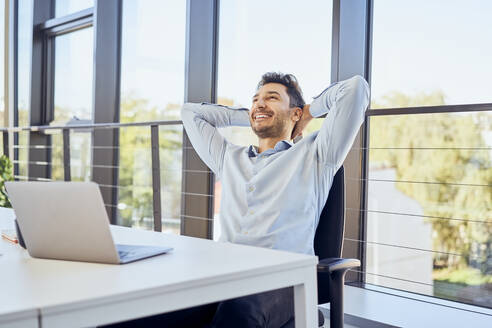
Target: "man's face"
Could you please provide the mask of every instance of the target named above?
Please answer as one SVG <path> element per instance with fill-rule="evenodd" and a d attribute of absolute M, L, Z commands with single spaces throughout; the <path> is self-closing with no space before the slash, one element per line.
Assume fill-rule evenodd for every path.
<path fill-rule="evenodd" d="M 288 133 L 289 137 L 297 120 L 295 115 L 292 116 L 294 109 L 290 107 L 290 101 L 287 89 L 284 85 L 277 83 L 269 83 L 262 86 L 253 97 L 251 109 L 249 115 L 251 126 L 256 135 L 260 138 L 272 138 L 284 136 Z"/>

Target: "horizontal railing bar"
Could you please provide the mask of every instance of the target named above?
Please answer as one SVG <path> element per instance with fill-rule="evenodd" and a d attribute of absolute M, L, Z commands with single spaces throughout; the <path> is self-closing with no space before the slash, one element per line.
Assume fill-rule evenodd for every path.
<path fill-rule="evenodd" d="M 195 193 L 185 192 L 181 192 L 181 194 L 185 195 L 198 196 L 208 197 L 212 197 L 215 195 L 207 194 Z"/>
<path fill-rule="evenodd" d="M 64 164 L 60 163 L 52 162 L 34 161 L 14 160 L 13 159 L 12 163 L 17 164 L 25 164 L 40 165 L 44 165 L 61 166 Z M 213 171 L 197 170 L 172 169 L 164 168 L 159 170 L 166 172 L 177 172 L 198 173 L 210 173 Z M 107 169 L 123 168 L 123 166 L 109 165 L 86 165 L 78 163 L 71 163 L 71 166 L 85 166 L 88 168 L 94 167 L 99 168 L 109 168 Z M 146 170 L 150 172 L 151 168 L 144 168 L 140 170 Z"/>
<path fill-rule="evenodd" d="M 181 217 L 184 218 L 196 219 L 200 220 L 211 221 L 215 219 L 212 218 L 208 218 L 193 216 L 187 215 L 183 215 L 182 213 Z"/>
<path fill-rule="evenodd" d="M 492 147 L 370 147 L 368 148 L 351 148 L 351 151 L 368 150 L 465 150 L 469 151 L 482 150 L 492 150 Z M 124 145 L 126 146 L 92 146 L 89 148 L 96 149 L 122 149 L 120 148 L 129 149 L 133 149 L 150 150 L 150 146 L 148 147 L 133 147 Z M 37 148 L 41 149 L 50 148 L 62 148 L 62 146 L 54 145 L 49 146 L 43 145 L 15 145 L 12 147 L 21 149 L 28 148 Z M 181 147 L 175 151 L 179 151 L 182 149 L 194 149 L 194 147 Z M 74 148 L 73 146 L 70 148 Z"/>
<path fill-rule="evenodd" d="M 347 177 L 346 180 L 357 181 L 381 182 L 402 183 L 423 184 L 444 185 L 460 186 L 481 187 L 492 187 L 492 184 L 488 185 L 476 184 L 456 183 L 442 182 L 420 181 L 397 180 L 387 179 L 371 179 L 373 178 L 363 179 L 353 178 Z"/>
<path fill-rule="evenodd" d="M 19 175 L 14 175 L 14 178 L 18 179 L 22 179 L 27 180 L 34 179 L 38 181 L 54 181 L 51 179 L 47 178 L 35 177 L 31 177 Z"/>
<path fill-rule="evenodd" d="M 61 163 L 52 162 L 38 161 L 28 161 L 16 160 L 12 160 L 12 163 L 17 164 L 21 164 L 38 165 L 44 165 L 59 166 L 63 166 L 63 164 Z"/>
<path fill-rule="evenodd" d="M 0 132 L 14 132 L 31 131 L 35 132 L 47 130 L 79 129 L 113 129 L 123 127 L 150 126 L 153 125 L 165 126 L 163 125 L 182 125 L 182 120 L 164 120 L 162 121 L 133 122 L 129 123 L 99 123 L 76 125 L 46 126 L 15 127 L 0 128 Z"/>
<path fill-rule="evenodd" d="M 451 105 L 426 106 L 410 107 L 394 108 L 374 109 L 370 109 L 365 112 L 365 117 L 374 116 L 398 115 L 419 114 L 437 114 L 441 113 L 464 112 L 471 112 L 488 111 L 492 111 L 492 103 L 480 103 L 478 104 Z"/>
<path fill-rule="evenodd" d="M 13 145 L 13 148 L 24 149 L 43 149 L 60 148 L 64 148 L 60 145 L 53 145 L 49 146 L 45 145 Z"/>
<path fill-rule="evenodd" d="M 442 217 L 435 216 L 423 215 L 408 213 L 393 212 L 389 211 L 372 210 L 368 209 L 369 210 L 360 209 L 348 208 L 344 208 L 347 210 L 357 211 L 360 212 L 377 213 L 395 215 L 408 216 L 422 218 L 438 219 L 447 220 L 460 221 L 464 222 L 477 223 L 492 224 L 492 221 L 473 220 L 469 219 L 454 218 Z"/>
<path fill-rule="evenodd" d="M 492 147 L 370 147 L 366 148 L 354 148 L 352 149 L 363 150 L 492 150 Z"/>
<path fill-rule="evenodd" d="M 349 271 L 365 274 L 366 274 L 383 277 L 385 278 L 403 281 L 412 283 L 424 285 L 429 286 L 433 286 L 433 284 L 411 280 L 407 279 L 401 278 L 385 275 L 370 272 L 354 269 L 349 269 Z"/>
<path fill-rule="evenodd" d="M 348 238 L 344 238 L 344 240 L 349 241 L 368 244 L 399 248 L 425 252 L 436 254 L 447 255 L 462 257 L 469 256 L 469 257 L 473 257 L 473 255 L 466 255 L 455 253 L 446 252 L 430 250 L 426 249 L 419 248 L 407 246 L 398 245 L 383 243 L 368 241 L 364 241 L 356 239 Z M 474 256 L 476 258 L 480 256 Z"/>

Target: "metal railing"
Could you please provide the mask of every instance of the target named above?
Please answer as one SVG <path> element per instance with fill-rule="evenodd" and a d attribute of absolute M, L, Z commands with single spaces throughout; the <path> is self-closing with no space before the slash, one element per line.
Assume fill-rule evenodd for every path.
<path fill-rule="evenodd" d="M 13 137 L 14 133 L 26 132 L 30 133 L 32 132 L 50 134 L 50 131 L 57 132 L 61 132 L 63 136 L 62 141 L 63 165 L 63 181 L 72 181 L 71 170 L 71 155 L 70 132 L 93 132 L 96 130 L 111 130 L 132 127 L 149 127 L 150 131 L 151 166 L 152 186 L 153 228 L 153 230 L 162 231 L 161 185 L 161 169 L 160 156 L 159 127 L 164 126 L 169 126 L 182 125 L 182 121 L 178 120 L 167 120 L 165 121 L 155 121 L 128 123 L 104 123 L 59 125 L 0 128 L 3 138 L 3 151 L 6 156 L 9 157 L 14 165 L 24 164 L 31 165 L 53 165 L 53 161 L 47 162 L 26 160 L 28 161 L 20 161 L 12 156 L 14 148 L 20 148 L 24 146 L 9 144 L 9 139 Z M 51 181 L 51 178 L 38 178 L 30 176 L 22 176 L 18 175 L 13 176 L 18 179 L 45 181 Z M 99 183 L 100 187 L 118 190 L 125 187 L 119 185 L 119 180 L 113 185 L 106 185 Z M 94 168 L 104 166 L 105 168 L 118 169 L 119 165 L 96 165 L 91 163 L 90 167 Z M 39 145 L 27 146 L 29 148 L 44 149 L 53 148 L 54 146 Z M 116 204 L 104 204 L 108 207 L 117 207 Z M 108 148 L 120 148 L 114 145 Z M 99 147 L 93 146 L 92 149 Z"/>

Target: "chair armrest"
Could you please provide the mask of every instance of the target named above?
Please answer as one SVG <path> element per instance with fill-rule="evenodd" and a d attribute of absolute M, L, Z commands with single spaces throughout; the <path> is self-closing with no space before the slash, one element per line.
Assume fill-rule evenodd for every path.
<path fill-rule="evenodd" d="M 317 272 L 326 272 L 330 273 L 341 270 L 345 271 L 349 269 L 358 267 L 361 265 L 360 260 L 356 259 L 333 258 L 327 258 L 320 260 L 317 266 Z"/>

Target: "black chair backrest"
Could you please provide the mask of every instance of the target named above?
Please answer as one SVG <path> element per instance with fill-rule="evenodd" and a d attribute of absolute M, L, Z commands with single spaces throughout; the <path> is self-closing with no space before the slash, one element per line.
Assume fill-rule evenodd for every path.
<path fill-rule="evenodd" d="M 314 253 L 321 259 L 333 257 L 340 258 L 342 254 L 343 241 L 344 235 L 345 211 L 345 189 L 344 168 L 342 165 L 335 175 L 329 193 L 328 198 L 322 211 L 316 231 L 314 241 Z M 324 275 L 318 274 L 318 304 L 328 303 L 330 300 L 328 292 L 329 279 Z"/>
<path fill-rule="evenodd" d="M 331 257 L 341 257 L 343 244 L 345 216 L 345 191 L 344 168 L 342 165 L 335 175 L 330 189 L 328 198 L 320 216 L 318 227 L 317 227 L 314 240 L 314 250 L 316 255 L 321 259 Z"/>

